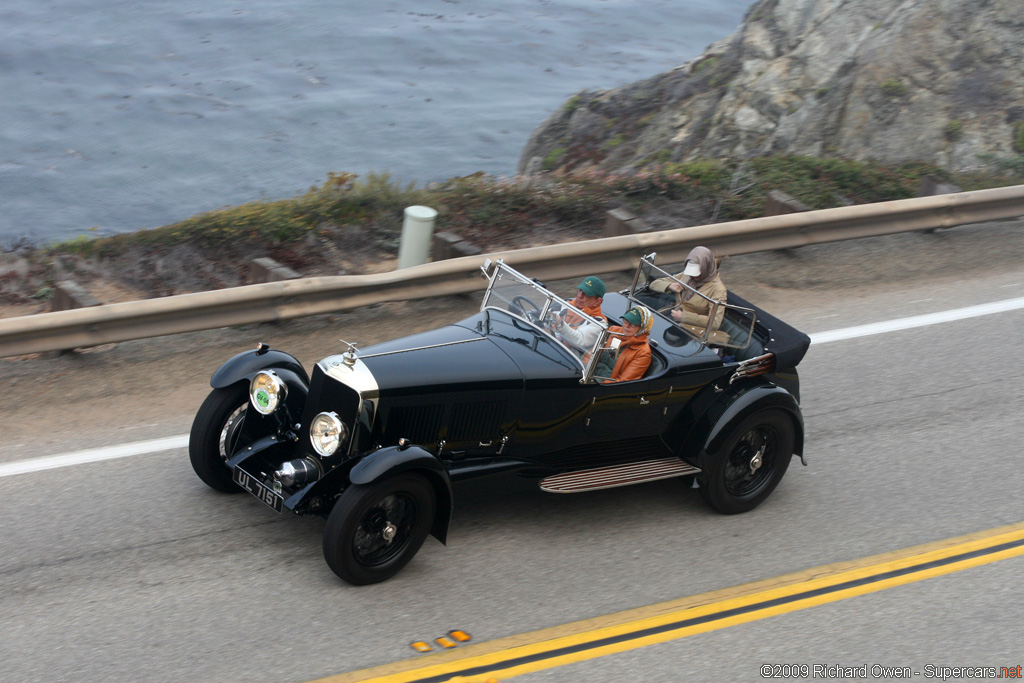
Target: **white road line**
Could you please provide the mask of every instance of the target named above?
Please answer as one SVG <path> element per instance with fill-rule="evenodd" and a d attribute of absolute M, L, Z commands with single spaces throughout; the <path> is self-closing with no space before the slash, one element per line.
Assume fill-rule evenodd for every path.
<path fill-rule="evenodd" d="M 850 339 L 858 337 L 880 334 L 960 320 L 979 316 L 1005 312 L 1024 308 L 1024 298 L 1012 299 L 958 309 L 881 322 L 818 333 L 811 335 L 812 345 Z"/>
<path fill-rule="evenodd" d="M 15 475 L 87 463 L 127 457 L 187 447 L 189 438 L 187 434 L 139 442 L 86 450 L 68 454 L 35 458 L 0 464 L 0 478 Z"/>
<path fill-rule="evenodd" d="M 188 434 L 158 439 L 87 450 L 69 454 L 28 459 L 0 465 L 0 478 L 16 475 L 81 464 L 183 448 L 188 446 Z M 812 345 L 898 331 L 1020 309 L 1024 307 L 1024 298 L 1012 299 L 947 311 L 811 334 Z"/>

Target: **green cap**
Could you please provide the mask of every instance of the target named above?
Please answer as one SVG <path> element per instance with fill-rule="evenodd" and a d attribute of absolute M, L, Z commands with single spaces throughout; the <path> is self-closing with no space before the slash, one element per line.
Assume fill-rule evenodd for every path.
<path fill-rule="evenodd" d="M 606 294 L 606 287 L 602 280 L 601 280 L 595 276 L 589 276 L 582 281 L 577 287 L 587 296 L 602 297 Z"/>
<path fill-rule="evenodd" d="M 642 316 L 640 310 L 635 307 L 627 311 L 623 316 L 623 320 L 639 327 L 642 325 Z"/>
<path fill-rule="evenodd" d="M 653 326 L 653 315 L 648 309 L 642 306 L 634 306 L 625 313 L 622 318 L 623 322 L 635 325 L 639 328 L 638 334 L 648 334 L 651 330 Z"/>

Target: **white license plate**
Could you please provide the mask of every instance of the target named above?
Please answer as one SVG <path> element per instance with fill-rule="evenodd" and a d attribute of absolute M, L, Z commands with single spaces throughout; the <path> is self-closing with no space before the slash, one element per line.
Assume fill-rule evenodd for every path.
<path fill-rule="evenodd" d="M 283 497 L 276 493 L 271 489 L 250 475 L 239 468 L 235 468 L 233 472 L 233 480 L 244 489 L 275 510 L 280 513 L 282 509 Z"/>

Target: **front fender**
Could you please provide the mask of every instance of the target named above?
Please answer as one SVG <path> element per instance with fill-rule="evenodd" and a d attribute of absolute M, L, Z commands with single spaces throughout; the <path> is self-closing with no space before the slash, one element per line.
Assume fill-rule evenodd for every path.
<path fill-rule="evenodd" d="M 210 383 L 213 388 L 223 388 L 240 381 L 251 381 L 252 377 L 260 370 L 272 368 L 278 370 L 287 370 L 301 380 L 307 388 L 309 384 L 309 377 L 300 362 L 294 357 L 282 351 L 274 350 L 268 350 L 262 353 L 255 349 L 240 353 L 225 362 L 211 377 Z"/>
<path fill-rule="evenodd" d="M 243 381 L 248 385 L 257 372 L 268 369 L 273 369 L 289 388 L 284 403 L 288 415 L 283 415 L 280 407 L 276 413 L 289 427 L 298 422 L 302 415 L 309 389 L 309 377 L 300 362 L 288 353 L 275 350 L 268 350 L 261 353 L 256 349 L 238 354 L 224 363 L 212 376 L 210 382 L 214 388 L 223 388 Z M 280 420 L 273 420 L 273 416 L 263 416 L 251 410 L 247 415 L 242 434 L 243 438 L 251 440 L 272 432 L 278 428 Z"/>
<path fill-rule="evenodd" d="M 416 446 L 404 447 L 394 446 L 380 449 L 362 458 L 349 472 L 349 480 L 354 484 L 365 485 L 386 477 L 409 471 L 419 472 L 428 480 L 434 490 L 437 503 L 434 522 L 430 531 L 441 543 L 445 544 L 453 508 L 453 495 L 449 474 L 440 460 L 428 451 Z"/>

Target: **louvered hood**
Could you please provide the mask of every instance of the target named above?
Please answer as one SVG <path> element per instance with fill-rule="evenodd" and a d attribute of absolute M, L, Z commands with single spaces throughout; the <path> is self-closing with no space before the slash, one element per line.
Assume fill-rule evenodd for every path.
<path fill-rule="evenodd" d="M 430 394 L 442 399 L 438 391 L 521 390 L 523 385 L 522 372 L 512 360 L 486 336 L 462 326 L 451 325 L 442 328 L 375 345 L 359 351 L 359 358 L 375 378 L 381 399 Z"/>

